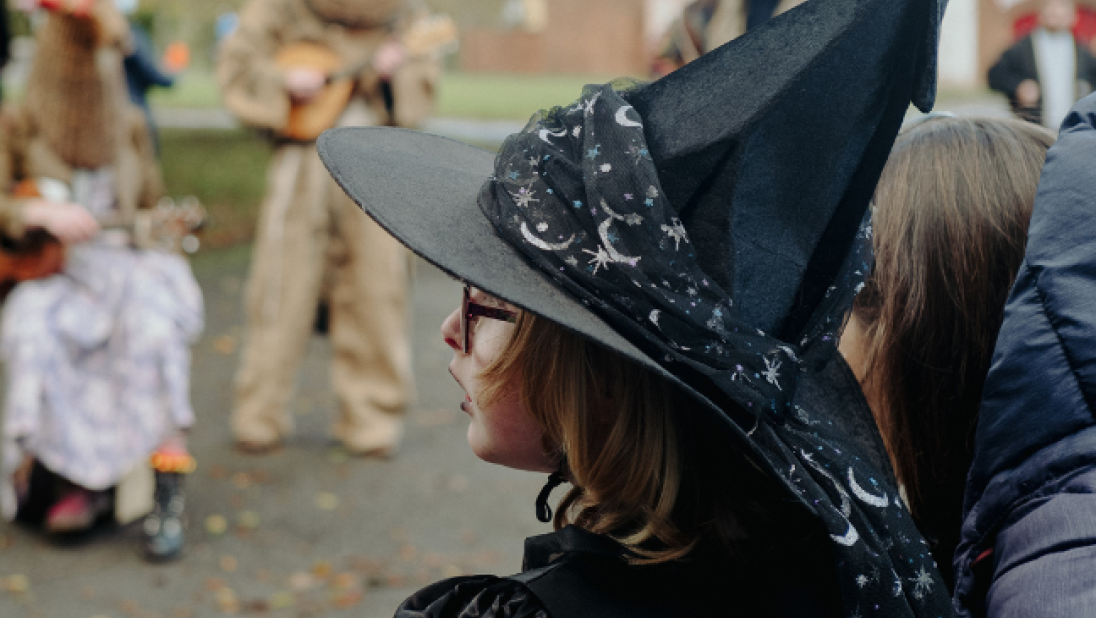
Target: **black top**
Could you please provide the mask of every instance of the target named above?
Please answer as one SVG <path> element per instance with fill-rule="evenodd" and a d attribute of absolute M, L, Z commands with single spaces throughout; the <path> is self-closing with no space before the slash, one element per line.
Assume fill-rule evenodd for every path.
<path fill-rule="evenodd" d="M 799 548 L 795 555 L 778 557 L 771 555 L 749 563 L 712 552 L 685 560 L 653 565 L 631 565 L 625 560 L 626 550 L 609 539 L 569 526 L 555 533 L 530 538 L 526 540 L 524 573 L 510 577 L 468 576 L 443 580 L 410 596 L 396 612 L 396 618 L 567 618 L 580 617 L 677 618 L 693 616 L 740 616 L 774 618 L 800 618 L 841 615 L 836 577 L 827 555 L 810 547 L 825 549 L 825 538 Z"/>

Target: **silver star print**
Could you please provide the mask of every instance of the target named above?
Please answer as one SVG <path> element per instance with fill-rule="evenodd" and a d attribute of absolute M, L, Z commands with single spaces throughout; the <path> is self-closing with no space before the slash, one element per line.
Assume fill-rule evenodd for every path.
<path fill-rule="evenodd" d="M 909 579 L 914 585 L 912 593 L 915 598 L 919 599 L 923 598 L 926 594 L 930 593 L 934 582 L 932 575 L 922 566 L 914 578 Z"/>
<path fill-rule="evenodd" d="M 510 194 L 518 207 L 527 207 L 532 202 L 539 202 L 540 200 L 533 197 L 535 192 L 523 187 L 516 193 L 512 193 Z"/>
<path fill-rule="evenodd" d="M 763 374 L 766 380 L 771 384 L 777 386 L 778 390 L 782 390 L 778 382 L 779 376 L 778 371 L 781 365 L 781 361 L 775 358 L 771 360 L 767 358 L 763 358 L 766 366 L 766 370 Z"/>
<path fill-rule="evenodd" d="M 689 242 L 686 229 L 677 218 L 672 218 L 671 221 L 672 225 L 667 225 L 663 224 L 661 228 L 669 237 L 674 239 L 675 243 L 675 251 L 679 249 L 680 242 L 683 240 Z"/>
<path fill-rule="evenodd" d="M 595 256 L 589 260 L 588 264 L 594 264 L 595 266 L 593 273 L 595 276 L 600 268 L 605 267 L 612 261 L 608 253 L 606 252 L 605 248 L 599 245 L 597 252 L 595 252 L 584 249 L 582 251 L 589 254 Z"/>
<path fill-rule="evenodd" d="M 591 116 L 594 112 L 594 107 L 597 101 L 600 97 L 601 93 L 597 93 L 589 100 L 585 103 L 584 112 L 584 116 Z"/>
<path fill-rule="evenodd" d="M 624 215 L 624 219 L 627 225 L 631 226 L 640 225 L 643 221 L 643 217 L 634 213 Z"/>

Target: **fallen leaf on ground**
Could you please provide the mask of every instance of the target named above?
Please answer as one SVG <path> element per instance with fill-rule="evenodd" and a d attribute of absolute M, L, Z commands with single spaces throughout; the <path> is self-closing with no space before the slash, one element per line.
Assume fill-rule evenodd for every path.
<path fill-rule="evenodd" d="M 282 609 L 293 605 L 295 601 L 294 595 L 288 591 L 279 591 L 271 595 L 268 602 L 271 608 L 275 610 Z"/>
<path fill-rule="evenodd" d="M 317 505 L 320 509 L 330 511 L 337 509 L 340 503 L 340 498 L 335 494 L 328 492 L 322 492 L 317 495 L 316 502 Z"/>
<path fill-rule="evenodd" d="M 245 510 L 239 514 L 237 522 L 239 527 L 247 529 L 254 529 L 258 527 L 260 522 L 260 518 L 257 512 L 249 510 Z"/>
<path fill-rule="evenodd" d="M 240 608 L 240 604 L 236 594 L 233 590 L 227 587 L 221 587 L 215 593 L 215 601 L 218 607 L 222 612 L 232 614 L 239 612 Z"/>
<path fill-rule="evenodd" d="M 221 515 L 215 514 L 207 517 L 205 523 L 206 531 L 212 535 L 219 535 L 223 534 L 227 531 L 228 525 L 226 518 Z"/>
<path fill-rule="evenodd" d="M 295 572 L 288 577 L 288 584 L 291 590 L 298 592 L 302 592 L 310 589 L 316 587 L 318 583 L 313 575 L 306 572 Z"/>
<path fill-rule="evenodd" d="M 216 464 L 209 467 L 208 472 L 210 477 L 216 480 L 225 480 L 229 475 L 229 471 L 224 465 Z"/>
<path fill-rule="evenodd" d="M 450 564 L 442 568 L 442 574 L 443 578 L 447 578 L 456 577 L 463 575 L 463 570 L 458 566 L 454 564 Z"/>
<path fill-rule="evenodd" d="M 334 570 L 330 562 L 320 561 L 314 564 L 311 571 L 313 575 L 321 579 L 325 579 L 331 576 Z"/>
<path fill-rule="evenodd" d="M 350 572 L 341 572 L 335 576 L 332 582 L 332 585 L 337 588 L 343 589 L 360 588 L 360 578 L 356 573 Z"/>
<path fill-rule="evenodd" d="M 239 489 L 245 489 L 251 485 L 251 478 L 246 472 L 238 472 L 232 475 L 232 482 L 235 487 Z"/>
<path fill-rule="evenodd" d="M 220 558 L 219 563 L 220 568 L 226 572 L 234 572 L 238 566 L 238 562 L 236 558 L 230 555 L 225 555 Z"/>
<path fill-rule="evenodd" d="M 399 551 L 399 555 L 402 560 L 409 562 L 414 561 L 418 554 L 417 550 L 413 545 L 409 544 L 404 544 Z"/>
<path fill-rule="evenodd" d="M 358 604 L 364 599 L 364 594 L 359 590 L 351 590 L 338 593 L 332 600 L 334 605 L 339 608 L 347 608 Z"/>
<path fill-rule="evenodd" d="M 243 610 L 248 613 L 263 614 L 270 610 L 270 606 L 267 600 L 263 599 L 254 599 L 243 604 Z"/>
<path fill-rule="evenodd" d="M 26 575 L 20 574 L 14 574 L 2 579 L 2 588 L 8 592 L 13 593 L 23 593 L 30 589 L 30 580 Z"/>

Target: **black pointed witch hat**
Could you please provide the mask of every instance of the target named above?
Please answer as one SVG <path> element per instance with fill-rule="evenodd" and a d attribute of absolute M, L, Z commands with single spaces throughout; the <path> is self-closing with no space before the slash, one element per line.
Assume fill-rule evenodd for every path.
<path fill-rule="evenodd" d="M 821 357 L 815 349 L 834 350 L 833 337 L 866 265 L 851 259 L 863 238 L 862 218 L 910 102 L 928 111 L 935 95 L 936 44 L 944 0 L 811 0 L 659 81 L 644 85 L 591 87 L 575 105 L 539 113 L 495 155 L 443 138 L 392 128 L 335 129 L 322 135 L 319 153 L 340 186 L 380 225 L 429 262 L 487 292 L 584 335 L 648 367 L 692 393 L 715 413 L 709 415 L 738 447 L 760 456 L 802 505 L 812 510 L 830 531 L 847 607 L 866 616 L 946 615 L 948 598 L 928 551 L 898 499 L 892 474 L 870 463 L 879 459 L 850 447 L 837 419 L 797 405 L 796 381 L 813 370 L 803 359 Z"/>

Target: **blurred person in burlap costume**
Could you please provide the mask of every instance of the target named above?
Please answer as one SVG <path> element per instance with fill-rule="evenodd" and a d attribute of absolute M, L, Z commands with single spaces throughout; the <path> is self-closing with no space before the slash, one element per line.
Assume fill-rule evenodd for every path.
<path fill-rule="evenodd" d="M 657 77 L 667 74 L 756 27 L 773 17 L 781 14 L 800 4 L 806 0 L 696 0 L 685 7 L 680 18 L 675 20 L 665 35 L 652 64 L 652 74 Z"/>
<path fill-rule="evenodd" d="M 289 406 L 295 386 L 296 376 L 320 304 L 327 306 L 329 335 L 333 347 L 332 382 L 340 403 L 333 434 L 354 454 L 388 457 L 397 450 L 402 434 L 402 417 L 411 392 L 407 305 L 410 254 L 358 209 L 330 178 L 318 158 L 313 140 L 284 138 L 291 106 L 313 100 L 325 85 L 325 72 L 312 68 L 285 68 L 276 60 L 280 52 L 297 43 L 316 43 L 334 52 L 353 75 L 353 92 L 334 125 L 374 125 L 415 126 L 431 112 L 440 65 L 435 56 L 409 54 L 399 35 L 425 14 L 420 4 L 407 0 L 251 0 L 241 12 L 238 30 L 223 43 L 217 72 L 226 106 L 246 124 L 272 133 L 276 145 L 261 213 L 246 294 L 247 331 L 236 381 L 236 398 L 230 426 L 239 447 L 256 453 L 278 446 L 294 429 Z"/>
<path fill-rule="evenodd" d="M 162 185 L 143 115 L 126 98 L 122 61 L 129 40 L 126 22 L 110 0 L 75 0 L 64 4 L 41 2 L 49 10 L 37 33 L 36 51 L 23 104 L 6 112 L 0 156 L 0 176 L 7 190 L 0 198 L 0 233 L 15 246 L 38 227 L 67 243 L 65 262 L 59 273 L 17 284 L 6 299 L 0 331 L 0 349 L 8 378 L 4 402 L 2 499 L 5 516 L 43 522 L 50 533 L 82 532 L 113 509 L 120 521 L 151 511 L 144 523 L 147 556 L 155 560 L 178 557 L 183 543 L 182 475 L 194 468 L 184 433 L 195 420 L 189 397 L 190 345 L 203 330 L 203 297 L 186 261 L 174 252 L 135 248 L 127 227 L 161 198 Z M 100 231 L 98 221 L 109 221 L 112 229 Z M 155 490 L 147 467 L 155 467 Z"/>

